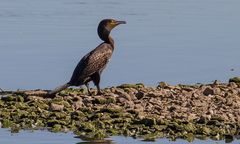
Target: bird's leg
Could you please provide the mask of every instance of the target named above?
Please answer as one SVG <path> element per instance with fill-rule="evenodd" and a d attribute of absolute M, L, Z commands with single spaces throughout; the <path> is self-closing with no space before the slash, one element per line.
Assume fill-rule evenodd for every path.
<path fill-rule="evenodd" d="M 88 94 L 91 95 L 92 95 L 92 94 L 89 87 L 89 83 L 85 83 L 85 85 L 87 88 Z"/>
<path fill-rule="evenodd" d="M 98 90 L 97 95 L 102 95 L 103 93 L 101 91 L 99 84 L 96 85 L 97 89 L 97 92 Z"/>
<path fill-rule="evenodd" d="M 93 82 L 97 88 L 97 92 L 98 90 L 97 95 L 102 95 L 103 94 L 100 89 L 99 82 L 100 84 L 100 74 L 101 73 L 97 72 L 93 74 L 92 77 Z"/>

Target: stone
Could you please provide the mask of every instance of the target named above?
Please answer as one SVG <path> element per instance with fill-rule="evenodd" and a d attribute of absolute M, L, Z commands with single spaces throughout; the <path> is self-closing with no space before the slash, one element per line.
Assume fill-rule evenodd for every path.
<path fill-rule="evenodd" d="M 215 85 L 220 85 L 222 83 L 218 80 L 215 80 L 213 83 L 213 85 L 217 86 Z"/>
<path fill-rule="evenodd" d="M 73 108 L 76 110 L 81 109 L 79 108 L 83 107 L 83 102 L 79 100 L 80 101 L 73 102 Z"/>
<path fill-rule="evenodd" d="M 165 87 L 170 86 L 165 82 L 159 82 L 159 86 L 158 84 L 157 88 L 167 88 Z"/>
<path fill-rule="evenodd" d="M 221 89 L 217 87 L 215 88 L 213 88 L 213 94 L 216 95 L 221 95 Z"/>
<path fill-rule="evenodd" d="M 231 82 L 240 83 L 240 77 L 234 77 L 229 79 L 229 84 Z"/>
<path fill-rule="evenodd" d="M 140 91 L 135 94 L 137 95 L 135 95 L 138 100 L 142 99 L 145 95 L 145 93 L 141 91 Z"/>
<path fill-rule="evenodd" d="M 232 88 L 237 88 L 239 86 L 234 82 L 229 82 L 229 86 Z"/>
<path fill-rule="evenodd" d="M 115 92 L 115 93 L 124 98 L 128 100 L 129 101 L 133 100 L 132 99 L 131 96 L 127 93 L 120 89 L 116 89 Z"/>
<path fill-rule="evenodd" d="M 53 111 L 63 111 L 64 107 L 64 105 L 57 104 L 53 103 L 51 103 L 50 106 L 50 110 Z"/>
<path fill-rule="evenodd" d="M 207 87 L 203 90 L 203 94 L 206 96 L 213 95 L 214 93 L 214 92 L 213 88 Z"/>
<path fill-rule="evenodd" d="M 136 104 L 134 107 L 135 110 L 140 112 L 144 111 L 144 107 L 140 104 Z"/>

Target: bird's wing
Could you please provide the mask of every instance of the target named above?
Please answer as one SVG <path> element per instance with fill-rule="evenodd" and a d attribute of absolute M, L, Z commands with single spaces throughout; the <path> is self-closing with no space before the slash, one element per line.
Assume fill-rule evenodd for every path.
<path fill-rule="evenodd" d="M 78 64 L 74 71 L 72 76 L 71 81 L 73 83 L 77 82 L 78 83 L 82 83 L 84 82 L 79 82 L 90 76 L 96 72 L 102 71 L 105 67 L 111 57 L 112 53 L 112 49 L 110 44 L 102 43 L 96 48 L 84 56 Z"/>

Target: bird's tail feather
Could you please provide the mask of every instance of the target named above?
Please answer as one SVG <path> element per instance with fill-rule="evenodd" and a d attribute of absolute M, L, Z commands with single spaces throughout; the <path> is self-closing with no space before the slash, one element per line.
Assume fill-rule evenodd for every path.
<path fill-rule="evenodd" d="M 56 88 L 48 93 L 48 95 L 53 95 L 69 87 L 71 85 L 68 83 L 65 84 L 57 87 Z"/>

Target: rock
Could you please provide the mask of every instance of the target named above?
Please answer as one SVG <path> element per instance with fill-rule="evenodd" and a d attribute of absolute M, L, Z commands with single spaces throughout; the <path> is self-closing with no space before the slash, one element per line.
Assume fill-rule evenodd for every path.
<path fill-rule="evenodd" d="M 192 121 L 196 119 L 197 119 L 197 115 L 193 113 L 189 113 L 191 114 L 188 114 L 187 119 L 187 121 L 191 122 Z"/>
<path fill-rule="evenodd" d="M 206 114 L 211 115 L 215 114 L 214 113 L 214 111 L 210 108 L 208 108 L 208 110 Z"/>
<path fill-rule="evenodd" d="M 147 97 L 153 98 L 160 97 L 162 96 L 162 92 L 156 91 L 158 92 L 150 92 L 146 94 L 146 98 Z"/>
<path fill-rule="evenodd" d="M 206 96 L 213 95 L 214 93 L 214 92 L 213 88 L 207 87 L 203 90 L 203 94 Z"/>
<path fill-rule="evenodd" d="M 229 86 L 232 88 L 237 88 L 239 86 L 234 82 L 229 82 Z"/>
<path fill-rule="evenodd" d="M 137 94 L 135 95 L 138 100 L 142 99 L 145 95 L 145 93 L 141 91 L 137 92 L 139 93 L 135 93 Z"/>
<path fill-rule="evenodd" d="M 200 116 L 200 117 L 197 121 L 198 124 L 206 124 L 207 122 L 207 120 L 208 122 L 210 118 L 208 116 L 204 115 Z"/>
<path fill-rule="evenodd" d="M 174 106 L 170 106 L 168 110 L 171 112 L 175 111 L 176 109 L 176 107 Z"/>
<path fill-rule="evenodd" d="M 50 106 L 50 110 L 53 111 L 63 111 L 64 107 L 64 105 L 57 104 L 53 103 L 51 103 Z"/>
<path fill-rule="evenodd" d="M 136 104 L 134 107 L 135 110 L 141 112 L 145 111 L 144 110 L 144 107 L 140 104 Z"/>
<path fill-rule="evenodd" d="M 127 93 L 120 89 L 116 89 L 115 92 L 117 94 L 121 97 L 122 97 L 128 100 L 129 101 L 133 100 L 132 99 L 131 96 Z"/>
<path fill-rule="evenodd" d="M 215 80 L 213 83 L 214 86 L 220 85 L 222 83 L 218 80 Z"/>
<path fill-rule="evenodd" d="M 0 127 L 5 128 L 10 128 L 13 123 L 11 120 L 7 119 L 3 119 L 2 122 L 2 126 Z"/>
<path fill-rule="evenodd" d="M 135 88 L 136 89 L 144 87 L 145 86 L 141 83 L 136 83 L 138 84 L 123 84 L 119 86 L 116 87 L 118 88 L 122 88 L 120 89 L 129 88 Z"/>
<path fill-rule="evenodd" d="M 194 141 L 195 137 L 193 133 L 187 133 L 185 136 L 186 140 L 190 143 Z"/>
<path fill-rule="evenodd" d="M 190 92 L 194 90 L 194 89 L 190 87 L 185 87 L 181 89 L 188 92 Z"/>
<path fill-rule="evenodd" d="M 92 102 L 94 104 L 106 104 L 107 103 L 107 99 L 105 97 L 99 96 L 95 96 Z"/>
<path fill-rule="evenodd" d="M 37 89 L 39 90 L 32 90 L 22 91 L 27 95 L 31 95 L 40 96 L 41 95 L 42 96 L 47 94 L 47 91 L 41 90 Z"/>
<path fill-rule="evenodd" d="M 62 126 L 59 124 L 55 124 L 52 128 L 52 130 L 50 131 L 55 132 L 60 132 L 62 130 Z"/>
<path fill-rule="evenodd" d="M 158 84 L 157 88 L 167 88 L 165 87 L 170 86 L 165 82 L 159 82 L 159 86 Z"/>
<path fill-rule="evenodd" d="M 233 114 L 229 113 L 226 115 L 228 116 L 228 120 L 234 120 L 234 118 L 235 118 Z"/>
<path fill-rule="evenodd" d="M 143 124 L 147 126 L 151 126 L 156 124 L 156 119 L 154 118 L 145 118 L 141 119 L 141 120 L 136 122 L 136 123 Z"/>
<path fill-rule="evenodd" d="M 17 98 L 11 95 L 7 95 L 9 96 L 5 96 L 1 97 L 1 100 L 4 101 L 16 101 Z"/>
<path fill-rule="evenodd" d="M 240 83 L 240 77 L 234 77 L 229 79 L 229 84 L 231 82 Z"/>
<path fill-rule="evenodd" d="M 213 91 L 214 95 L 221 95 L 221 89 L 217 87 L 212 89 L 214 90 Z"/>
<path fill-rule="evenodd" d="M 211 131 L 211 129 L 207 128 L 209 127 L 203 126 L 201 130 L 202 130 L 202 133 L 206 135 L 210 135 Z"/>
<path fill-rule="evenodd" d="M 126 99 L 122 97 L 118 97 L 117 100 L 117 102 L 123 104 L 127 102 L 127 100 Z"/>
<path fill-rule="evenodd" d="M 79 100 L 80 101 L 73 102 L 73 107 L 76 111 L 77 110 L 82 107 L 83 107 L 83 102 Z"/>

